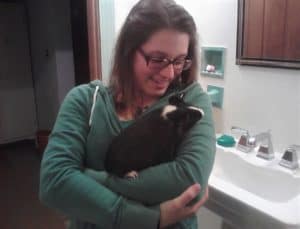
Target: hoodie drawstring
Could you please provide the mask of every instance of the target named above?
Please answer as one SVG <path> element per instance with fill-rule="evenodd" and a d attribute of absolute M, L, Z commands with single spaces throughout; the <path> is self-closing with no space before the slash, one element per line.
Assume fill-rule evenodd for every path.
<path fill-rule="evenodd" d="M 93 102 L 90 114 L 89 125 L 89 127 L 91 127 L 93 114 L 96 102 L 98 90 L 99 90 L 99 85 L 97 85 L 93 96 Z"/>

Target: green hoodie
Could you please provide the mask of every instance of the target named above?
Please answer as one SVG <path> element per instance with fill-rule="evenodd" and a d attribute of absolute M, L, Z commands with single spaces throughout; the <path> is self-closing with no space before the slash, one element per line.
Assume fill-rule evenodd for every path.
<path fill-rule="evenodd" d="M 159 203 L 175 198 L 189 186 L 197 182 L 201 185 L 203 191 L 208 184 L 208 180 L 213 164 L 215 152 L 215 137 L 211 107 L 207 94 L 203 91 L 197 82 L 180 91 L 185 93 L 185 101 L 203 109 L 205 113 L 204 117 L 189 131 L 179 148 L 176 159 L 171 162 L 151 167 L 139 172 L 139 179 L 131 180 L 123 179 L 110 176 L 104 171 L 104 161 L 106 152 L 113 137 L 119 134 L 121 130 L 132 124 L 135 120 L 127 121 L 120 121 L 116 113 L 110 90 L 99 81 L 94 81 L 89 84 L 76 87 L 69 92 L 62 104 L 41 163 L 40 186 L 40 198 L 42 202 L 70 217 L 72 229 L 108 229 L 112 228 L 121 229 L 156 229 L 160 217 Z M 197 229 L 197 217 L 193 216 L 170 227 L 170 228 Z M 147 110 L 146 113 L 156 108 L 167 104 L 168 97 L 175 92 L 170 92 Z M 198 200 L 202 196 L 204 192 L 200 193 Z"/>

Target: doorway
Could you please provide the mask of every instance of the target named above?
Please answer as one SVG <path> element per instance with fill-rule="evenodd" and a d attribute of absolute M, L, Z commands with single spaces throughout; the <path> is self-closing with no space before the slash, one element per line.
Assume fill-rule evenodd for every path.
<path fill-rule="evenodd" d="M 5 204 L 1 214 L 2 218 L 0 224 L 5 228 L 21 228 L 25 225 L 33 229 L 46 228 L 65 228 L 65 218 L 57 214 L 40 203 L 38 197 L 39 173 L 42 150 L 35 145 L 35 137 L 37 130 L 52 130 L 59 107 L 67 92 L 73 87 L 79 84 L 89 82 L 92 78 L 90 68 L 90 53 L 86 51 L 90 48 L 88 31 L 94 31 L 84 24 L 89 23 L 85 13 L 88 7 L 77 7 L 78 18 L 74 21 L 71 14 L 72 8 L 71 1 L 67 0 L 5 0 L 0 1 L 0 129 L 0 175 L 3 185 L 0 202 Z M 84 67 L 78 68 L 77 51 L 79 47 L 85 50 L 85 54 L 80 62 Z M 74 23 L 82 24 L 81 28 L 75 31 L 76 37 L 82 38 L 74 44 Z M 82 3 L 86 1 L 77 2 Z"/>
<path fill-rule="evenodd" d="M 69 90 L 75 86 L 101 77 L 99 14 L 98 0 L 87 1 L 83 0 L 42 0 L 0 0 L 1 6 L 1 34 L 5 34 L 0 39 L 0 82 L 0 105 L 0 144 L 35 137 L 35 132 L 39 130 L 51 130 L 61 103 Z M 21 92 L 20 88 L 26 88 L 26 92 Z M 18 90 L 13 88 L 18 86 Z"/>

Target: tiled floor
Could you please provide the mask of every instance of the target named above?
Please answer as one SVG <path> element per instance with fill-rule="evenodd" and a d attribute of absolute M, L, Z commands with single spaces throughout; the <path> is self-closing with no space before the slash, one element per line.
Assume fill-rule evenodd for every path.
<path fill-rule="evenodd" d="M 28 141 L 4 146 L 0 146 L 0 229 L 64 229 L 63 217 L 54 211 L 49 209 L 40 203 L 38 197 L 39 171 L 41 155 L 36 150 L 33 142 Z"/>

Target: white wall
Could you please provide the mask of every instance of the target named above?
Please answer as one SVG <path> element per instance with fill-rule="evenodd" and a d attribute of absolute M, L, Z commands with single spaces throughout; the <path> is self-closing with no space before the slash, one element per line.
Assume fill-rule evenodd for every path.
<path fill-rule="evenodd" d="M 205 90 L 208 84 L 224 87 L 224 101 L 222 109 L 214 109 L 214 115 L 217 132 L 230 133 L 230 129 L 233 125 L 242 127 L 248 129 L 253 134 L 270 129 L 272 133 L 274 147 L 276 151 L 281 151 L 289 145 L 295 143 L 300 144 L 300 71 L 284 69 L 259 67 L 239 66 L 235 64 L 237 21 L 237 0 L 177 0 L 178 3 L 182 5 L 193 15 L 199 31 L 200 45 L 205 46 L 224 46 L 226 50 L 225 71 L 224 80 L 210 78 L 201 76 L 200 81 Z M 136 0 L 115 0 L 115 13 L 116 17 L 115 22 L 116 31 L 118 31 L 131 7 L 138 1 Z"/>
<path fill-rule="evenodd" d="M 112 0 L 103 0 L 99 1 L 100 23 L 100 29 L 101 37 L 100 35 L 101 43 L 101 63 L 102 77 L 102 81 L 106 84 L 108 84 L 109 78 L 109 74 L 110 74 L 114 49 L 115 40 L 116 36 L 115 31 L 115 16 L 114 1 Z"/>
<path fill-rule="evenodd" d="M 300 104 L 299 106 L 300 102 L 300 80 L 298 80 L 298 87 L 297 92 L 298 90 L 298 96 L 295 101 L 296 101 L 296 104 L 298 104 L 298 108 L 297 113 L 299 118 L 300 110 Z M 298 131 L 297 132 L 298 139 L 299 139 L 300 133 L 300 122 L 298 119 L 298 127 L 296 124 L 295 126 Z M 299 143 L 299 140 L 296 142 Z"/>

